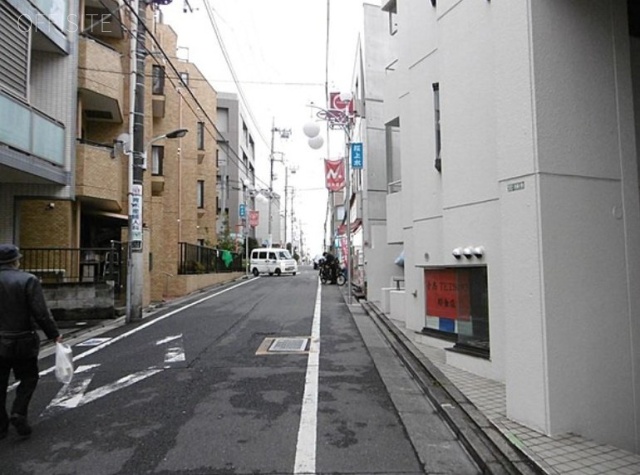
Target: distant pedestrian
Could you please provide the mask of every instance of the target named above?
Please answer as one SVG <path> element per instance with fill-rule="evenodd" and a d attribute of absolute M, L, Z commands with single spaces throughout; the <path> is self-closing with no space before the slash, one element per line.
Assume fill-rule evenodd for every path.
<path fill-rule="evenodd" d="M 50 339 L 61 342 L 62 338 L 47 306 L 39 279 L 32 274 L 19 270 L 21 256 L 17 247 L 11 244 L 1 244 L 0 249 L 0 439 L 7 437 L 9 422 L 13 425 L 20 436 L 27 437 L 31 434 L 32 430 L 28 422 L 28 407 L 37 385 L 39 377 L 38 358 L 40 343 L 35 324 L 39 326 Z M 6 410 L 7 389 L 11 370 L 19 383 L 9 418 Z"/>

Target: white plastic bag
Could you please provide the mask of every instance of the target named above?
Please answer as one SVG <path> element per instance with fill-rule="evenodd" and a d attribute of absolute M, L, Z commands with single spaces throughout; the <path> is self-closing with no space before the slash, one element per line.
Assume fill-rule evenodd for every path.
<path fill-rule="evenodd" d="M 72 379 L 74 371 L 72 351 L 71 347 L 64 343 L 56 343 L 55 362 L 55 375 L 58 381 L 64 384 L 70 383 Z"/>

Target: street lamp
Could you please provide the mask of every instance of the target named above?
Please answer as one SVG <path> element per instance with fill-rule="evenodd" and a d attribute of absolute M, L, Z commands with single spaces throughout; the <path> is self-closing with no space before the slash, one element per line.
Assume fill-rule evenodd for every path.
<path fill-rule="evenodd" d="M 317 119 L 325 121 L 331 130 L 344 130 L 346 141 L 346 153 L 344 158 L 346 198 L 345 202 L 346 220 L 347 260 L 347 302 L 351 304 L 352 291 L 351 286 L 352 276 L 351 241 L 351 182 L 349 156 L 349 150 L 352 138 L 353 115 L 351 113 L 352 95 L 340 93 L 337 101 L 332 100 L 331 103 L 338 102 L 342 103 L 346 107 L 343 109 L 324 109 L 313 104 L 307 106 L 315 110 Z M 308 139 L 308 143 L 311 148 L 316 150 L 323 146 L 324 140 L 319 134 L 320 128 L 315 121 L 311 121 L 304 125 L 303 130 Z"/>
<path fill-rule="evenodd" d="M 142 250 L 143 228 L 142 213 L 143 205 L 142 182 L 142 172 L 146 167 L 147 151 L 152 144 L 163 139 L 172 139 L 184 137 L 189 130 L 180 128 L 158 136 L 151 139 L 145 146 L 142 153 L 142 165 L 134 164 L 134 151 L 129 149 L 129 184 L 128 244 L 127 255 L 128 253 L 126 304 L 126 321 L 130 322 L 140 319 L 142 314 L 143 270 L 143 257 Z M 134 174 L 140 178 L 139 183 L 134 183 Z M 136 167 L 140 170 L 135 174 Z"/>

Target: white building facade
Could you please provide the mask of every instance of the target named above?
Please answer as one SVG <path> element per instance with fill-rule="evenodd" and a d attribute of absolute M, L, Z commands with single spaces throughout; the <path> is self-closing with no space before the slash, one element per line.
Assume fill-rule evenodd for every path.
<path fill-rule="evenodd" d="M 364 261 L 389 260 L 389 245 L 404 249 L 404 289 L 391 299 L 389 313 L 412 329 L 429 335 L 434 345 L 447 347 L 448 364 L 506 383 L 507 417 L 548 434 L 574 433 L 635 452 L 640 452 L 640 345 L 640 246 L 640 203 L 637 144 L 639 128 L 634 116 L 640 113 L 640 13 L 632 1 L 530 0 L 391 0 L 381 7 L 386 18 L 388 58 L 380 73 L 384 76 L 381 120 L 385 138 L 384 155 L 367 152 L 378 168 L 383 159 L 386 173 L 386 246 L 376 246 L 373 229 Z M 378 280 L 369 300 L 385 299 Z"/>

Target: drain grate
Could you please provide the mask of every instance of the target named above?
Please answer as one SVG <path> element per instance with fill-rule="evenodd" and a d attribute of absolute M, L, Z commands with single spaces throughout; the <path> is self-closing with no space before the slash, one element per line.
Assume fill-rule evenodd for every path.
<path fill-rule="evenodd" d="M 301 352 L 306 350 L 309 339 L 307 338 L 275 338 L 271 344 L 268 351 L 275 352 Z"/>
<path fill-rule="evenodd" d="M 304 354 L 309 352 L 310 337 L 271 337 L 269 338 L 265 338 L 256 352 L 256 355 L 292 354 Z"/>

